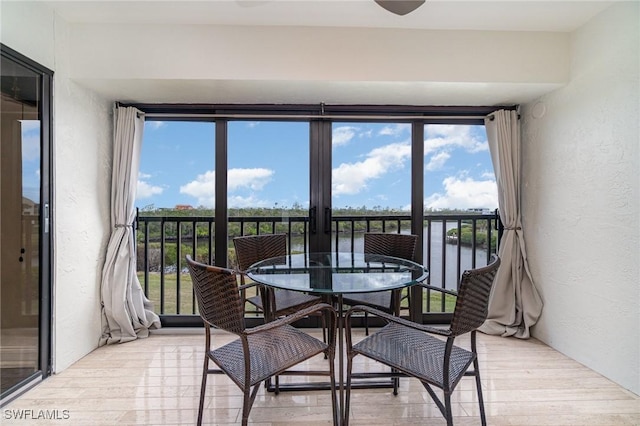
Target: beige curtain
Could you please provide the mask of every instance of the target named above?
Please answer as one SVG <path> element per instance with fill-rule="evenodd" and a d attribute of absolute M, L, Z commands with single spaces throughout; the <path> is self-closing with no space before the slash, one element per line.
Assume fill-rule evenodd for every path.
<path fill-rule="evenodd" d="M 529 270 L 521 221 L 520 206 L 520 124 L 516 111 L 499 110 L 489 116 L 485 120 L 488 141 L 497 182 L 500 216 L 505 228 L 504 233 L 500 241 L 499 255 L 502 262 L 495 279 L 489 305 L 489 313 L 486 321 L 479 330 L 489 334 L 530 338 L 530 327 L 536 323 L 542 311 L 542 301 L 535 287 Z"/>
<path fill-rule="evenodd" d="M 151 304 L 144 294 L 136 274 L 136 257 L 132 224 L 135 217 L 134 203 L 135 199 L 144 124 L 144 118 L 140 111 L 131 107 L 115 107 L 114 115 L 113 163 L 111 193 L 111 220 L 112 228 L 103 270 L 101 287 L 102 317 L 103 330 L 100 344 L 123 343 L 141 337 L 148 337 L 149 329 L 161 327 L 159 317 L 153 312 Z"/>

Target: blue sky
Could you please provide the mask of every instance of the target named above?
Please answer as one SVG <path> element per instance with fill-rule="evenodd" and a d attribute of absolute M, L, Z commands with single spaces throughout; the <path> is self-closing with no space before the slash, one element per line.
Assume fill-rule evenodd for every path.
<path fill-rule="evenodd" d="M 40 203 L 40 120 L 21 120 L 22 144 L 22 176 L 23 196 L 37 203 Z"/>
<path fill-rule="evenodd" d="M 228 131 L 229 203 L 230 207 L 291 207 L 294 203 L 308 208 L 309 188 L 309 126 L 303 122 L 234 121 L 229 123 Z M 334 123 L 332 155 L 332 203 L 334 207 L 377 207 L 408 210 L 410 205 L 410 125 L 391 123 Z M 178 204 L 213 207 L 215 174 L 214 142 L 215 124 L 198 122 L 170 122 L 148 121 L 145 126 L 136 207 L 173 207 Z M 425 207 L 434 209 L 449 208 L 497 208 L 497 191 L 484 126 L 442 125 L 426 125 L 425 130 Z"/>

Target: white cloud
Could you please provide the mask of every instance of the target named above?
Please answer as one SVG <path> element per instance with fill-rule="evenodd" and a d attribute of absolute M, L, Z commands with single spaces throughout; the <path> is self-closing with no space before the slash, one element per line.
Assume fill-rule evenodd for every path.
<path fill-rule="evenodd" d="M 371 129 L 367 129 L 369 130 L 362 131 L 357 135 L 361 138 L 371 138 L 373 134 L 373 130 Z"/>
<path fill-rule="evenodd" d="M 253 128 L 257 127 L 260 123 L 256 121 L 251 121 L 247 122 L 247 127 L 252 128 Z"/>
<path fill-rule="evenodd" d="M 234 208 L 253 207 L 267 207 L 271 204 L 267 201 L 258 199 L 253 194 L 246 197 L 243 197 L 238 195 L 230 196 L 228 199 L 228 207 Z"/>
<path fill-rule="evenodd" d="M 425 199 L 425 207 L 433 209 L 454 208 L 460 209 L 475 208 L 486 208 L 493 209 L 498 207 L 498 201 L 497 186 L 495 180 L 475 180 L 468 177 L 457 177 L 451 176 L 444 179 L 443 184 L 446 193 L 435 193 Z"/>
<path fill-rule="evenodd" d="M 408 123 L 402 123 L 386 126 L 380 130 L 379 135 L 399 136 L 406 132 L 410 132 L 411 125 Z"/>
<path fill-rule="evenodd" d="M 139 173 L 137 182 L 137 186 L 136 199 L 141 199 L 148 198 L 154 195 L 160 195 L 163 191 L 163 187 L 155 186 L 145 181 L 145 179 L 150 179 L 151 175 Z"/>
<path fill-rule="evenodd" d="M 353 126 L 344 125 L 334 128 L 332 134 L 332 145 L 335 147 L 349 144 L 354 138 L 371 138 L 373 135 L 373 130 L 370 128 L 364 128 Z M 378 133 L 380 134 L 391 134 L 395 131 L 395 128 L 388 127 L 388 133 L 381 133 L 386 131 L 384 129 Z"/>
<path fill-rule="evenodd" d="M 180 187 L 179 192 L 193 197 L 197 199 L 197 206 L 214 207 L 215 187 L 215 171 L 206 171 L 205 173 L 197 176 L 196 179 Z"/>
<path fill-rule="evenodd" d="M 262 190 L 267 183 L 270 182 L 274 173 L 272 170 L 261 168 L 245 169 L 235 168 L 228 171 L 228 189 L 230 193 L 237 190 L 244 188 L 254 191 Z M 215 193 L 215 171 L 208 171 L 203 174 L 198 175 L 196 179 L 180 187 L 180 193 L 188 195 L 197 199 L 197 205 L 211 207 L 214 205 Z M 243 197 L 235 195 L 230 195 L 229 200 L 230 206 L 243 206 L 243 203 L 252 203 L 247 205 L 264 205 L 254 199 L 254 194 L 247 197 Z M 239 204 L 233 205 L 232 201 Z"/>
<path fill-rule="evenodd" d="M 362 161 L 354 163 L 343 163 L 332 170 L 332 190 L 334 195 L 349 194 L 356 194 L 367 188 L 367 182 L 381 177 L 389 171 L 402 167 L 411 154 L 411 146 L 407 143 L 394 143 L 373 150 L 368 154 L 366 159 Z"/>
<path fill-rule="evenodd" d="M 345 145 L 349 143 L 355 136 L 358 129 L 356 127 L 348 126 L 341 126 L 335 128 L 332 133 L 332 145 L 335 146 Z"/>
<path fill-rule="evenodd" d="M 425 167 L 426 170 L 431 171 L 438 170 L 442 168 L 446 162 L 451 156 L 449 153 L 443 151 L 436 154 L 432 156 L 429 162 Z"/>
<path fill-rule="evenodd" d="M 266 184 L 270 182 L 274 172 L 273 170 L 262 168 L 258 168 L 244 169 L 237 168 L 233 169 L 230 169 L 228 173 L 228 190 L 231 192 L 244 187 L 254 190 L 262 190 Z"/>
<path fill-rule="evenodd" d="M 446 148 L 462 148 L 469 152 L 474 153 L 488 150 L 488 144 L 485 140 L 471 134 L 472 126 L 458 125 L 429 125 L 425 127 L 425 155 Z"/>

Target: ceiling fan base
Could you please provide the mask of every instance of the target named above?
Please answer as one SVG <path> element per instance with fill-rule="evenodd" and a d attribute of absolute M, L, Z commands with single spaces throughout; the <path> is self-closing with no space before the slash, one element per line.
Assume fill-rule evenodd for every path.
<path fill-rule="evenodd" d="M 426 0 L 375 0 L 376 3 L 388 11 L 398 15 L 403 16 L 415 10 L 423 4 Z"/>

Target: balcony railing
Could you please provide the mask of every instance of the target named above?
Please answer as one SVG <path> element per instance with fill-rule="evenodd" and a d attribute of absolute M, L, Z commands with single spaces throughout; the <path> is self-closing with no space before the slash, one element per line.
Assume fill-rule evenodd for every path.
<path fill-rule="evenodd" d="M 197 317 L 197 306 L 184 259 L 188 253 L 203 262 L 214 263 L 215 217 L 163 216 L 145 216 L 139 214 L 136 219 L 136 231 L 138 276 L 146 294 L 163 320 L 180 318 L 181 325 L 186 317 Z M 423 219 L 421 261 L 430 272 L 428 284 L 444 288 L 455 289 L 463 270 L 487 264 L 492 253 L 496 253 L 501 229 L 497 212 L 490 214 L 426 214 Z M 309 244 L 309 218 L 304 216 L 284 217 L 228 217 L 228 266 L 235 267 L 235 252 L 232 241 L 233 237 L 250 234 L 286 233 L 288 237 L 288 249 L 290 253 L 307 252 Z M 332 217 L 332 249 L 338 251 L 362 252 L 363 248 L 363 233 L 368 232 L 398 232 L 407 233 L 411 231 L 411 221 L 409 215 L 356 215 Z M 420 312 L 427 314 L 452 312 L 454 298 L 444 298 L 434 292 L 423 296 Z M 253 317 L 260 316 L 257 312 L 248 310 L 247 315 Z"/>

